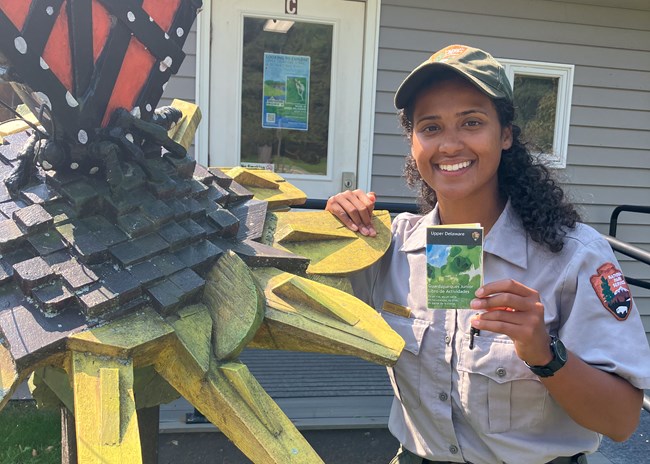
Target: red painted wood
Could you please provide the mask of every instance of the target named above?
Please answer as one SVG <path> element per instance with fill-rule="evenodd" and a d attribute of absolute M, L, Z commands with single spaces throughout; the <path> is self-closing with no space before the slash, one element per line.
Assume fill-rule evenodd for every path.
<path fill-rule="evenodd" d="M 25 22 L 29 11 L 31 2 L 23 0 L 0 0 L 0 10 L 2 10 L 17 28 L 18 30 L 22 31 Z"/>
<path fill-rule="evenodd" d="M 43 53 L 43 58 L 50 68 L 60 81 L 68 90 L 72 92 L 73 86 L 72 59 L 69 36 L 69 23 L 66 8 L 66 1 L 64 1 L 49 38 Z"/>
<path fill-rule="evenodd" d="M 102 51 L 107 41 L 111 26 L 111 21 L 109 13 L 101 3 L 96 0 L 93 0 L 92 5 L 93 38 L 93 46 L 94 62 L 96 62 Z"/>
<path fill-rule="evenodd" d="M 139 40 L 132 38 L 128 48 L 115 86 L 102 123 L 103 128 L 107 124 L 113 111 L 118 108 L 122 107 L 130 111 L 134 106 L 137 99 L 148 77 L 155 62 L 154 58 Z"/>
<path fill-rule="evenodd" d="M 168 31 L 172 24 L 175 15 L 178 9 L 181 0 L 144 0 L 142 7 L 164 31 Z"/>

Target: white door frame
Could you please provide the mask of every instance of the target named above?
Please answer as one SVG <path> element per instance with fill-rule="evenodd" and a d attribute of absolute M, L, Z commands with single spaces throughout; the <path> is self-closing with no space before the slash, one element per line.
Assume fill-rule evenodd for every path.
<path fill-rule="evenodd" d="M 364 190 L 369 190 L 371 185 L 373 144 L 376 95 L 377 63 L 381 0 L 366 0 L 366 9 L 362 71 L 358 157 L 357 176 L 357 186 Z M 197 162 L 206 166 L 208 162 L 210 99 L 210 82 L 211 30 L 211 0 L 204 0 L 203 6 L 197 18 L 196 80 L 196 102 L 199 106 L 203 117 L 197 132 L 195 141 Z"/>

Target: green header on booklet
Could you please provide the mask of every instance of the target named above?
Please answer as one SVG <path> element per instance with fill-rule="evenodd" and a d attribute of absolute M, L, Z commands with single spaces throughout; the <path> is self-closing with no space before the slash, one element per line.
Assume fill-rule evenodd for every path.
<path fill-rule="evenodd" d="M 427 227 L 426 253 L 427 265 L 427 300 L 429 309 L 470 309 L 469 303 L 475 297 L 475 291 L 483 284 L 483 228 L 478 224 L 458 224 L 454 225 L 434 226 Z"/>

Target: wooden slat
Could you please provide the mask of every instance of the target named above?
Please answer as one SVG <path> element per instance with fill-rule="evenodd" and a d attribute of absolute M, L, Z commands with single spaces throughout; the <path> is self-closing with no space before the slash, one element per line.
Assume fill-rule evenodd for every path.
<path fill-rule="evenodd" d="M 515 1 L 501 0 L 503 1 L 491 2 L 489 11 L 491 15 L 539 19 L 551 21 L 565 22 L 570 17 L 576 24 L 608 25 L 626 28 L 643 28 L 647 26 L 650 14 L 648 5 L 642 0 L 636 0 L 637 6 L 646 5 L 642 11 L 630 11 L 613 1 L 609 7 L 583 5 L 561 1 L 541 1 L 537 0 Z M 470 13 L 475 13 L 477 9 L 475 0 L 438 0 L 434 3 L 421 0 L 382 0 L 382 12 L 385 13 L 391 6 L 404 8 L 408 7 L 429 9 L 433 6 L 439 10 L 458 11 Z"/>
<path fill-rule="evenodd" d="M 645 169 L 638 168 L 634 169 L 622 165 L 616 170 L 617 175 L 612 177 L 612 167 L 598 166 L 569 166 L 562 172 L 562 176 L 566 177 L 573 185 L 621 186 L 621 175 L 625 180 L 625 186 L 645 188 L 649 186 L 650 176 L 650 165 Z M 643 202 L 643 197 L 640 198 L 636 197 L 635 201 L 641 201 L 641 204 L 650 204 Z M 645 197 L 650 201 L 650 189 Z"/>
<path fill-rule="evenodd" d="M 455 35 L 458 31 L 471 31 L 473 35 L 486 36 L 507 36 L 513 39 L 522 39 L 532 41 L 551 41 L 559 43 L 591 46 L 626 48 L 631 51 L 647 48 L 641 43 L 646 37 L 642 29 L 632 29 L 610 25 L 579 24 L 575 21 L 575 17 L 549 18 L 514 16 L 518 21 L 513 21 L 512 13 L 501 15 L 490 14 L 488 21 L 483 10 L 460 11 L 434 9 L 437 5 L 430 9 L 409 9 L 402 7 L 381 6 L 384 17 L 390 17 L 390 27 L 398 29 L 416 31 L 433 31 Z M 590 16 L 590 8 L 585 8 L 581 16 Z M 499 2 L 491 1 L 490 9 Z M 554 31 L 552 35 L 548 35 L 550 30 Z M 566 27 L 570 21 L 572 27 Z M 405 36 L 404 41 L 410 40 Z M 605 55 L 608 51 L 602 50 Z"/>

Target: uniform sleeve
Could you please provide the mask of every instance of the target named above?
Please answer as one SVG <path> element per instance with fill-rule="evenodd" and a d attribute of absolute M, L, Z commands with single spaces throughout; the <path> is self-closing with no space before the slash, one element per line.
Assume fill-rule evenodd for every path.
<path fill-rule="evenodd" d="M 350 275 L 349 279 L 351 282 L 354 296 L 358 298 L 374 308 L 379 309 L 375 304 L 373 296 L 376 283 L 381 273 L 386 274 L 386 268 L 390 266 L 391 258 L 396 246 L 399 247 L 402 242 L 403 229 L 409 224 L 408 218 L 417 217 L 409 213 L 401 213 L 392 221 L 391 228 L 391 243 L 385 254 L 376 262 L 366 269 Z M 379 300 L 378 305 L 384 302 Z"/>
<path fill-rule="evenodd" d="M 352 274 L 348 277 L 351 283 L 354 296 L 361 300 L 370 306 L 375 308 L 372 296 L 374 288 L 374 283 L 378 274 L 381 263 L 381 259 L 371 266 L 361 271 Z"/>
<path fill-rule="evenodd" d="M 645 389 L 650 388 L 650 350 L 639 312 L 613 252 L 607 242 L 600 237 L 585 245 L 577 252 L 567 268 L 565 282 L 561 294 L 560 312 L 561 316 L 559 335 L 569 350 L 591 365 L 604 371 L 616 374 L 625 379 L 638 388 Z"/>

